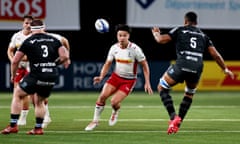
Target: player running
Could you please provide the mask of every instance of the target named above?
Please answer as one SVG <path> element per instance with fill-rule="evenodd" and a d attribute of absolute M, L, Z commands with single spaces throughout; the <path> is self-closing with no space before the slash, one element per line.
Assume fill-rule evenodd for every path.
<path fill-rule="evenodd" d="M 153 93 L 150 82 L 150 75 L 148 63 L 145 56 L 140 47 L 133 43 L 129 41 L 131 30 L 129 26 L 121 24 L 116 26 L 116 33 L 118 41 L 116 44 L 112 45 L 110 49 L 105 63 L 102 68 L 101 72 L 99 76 L 94 77 L 94 84 L 100 83 L 104 78 L 108 72 L 110 68 L 112 63 L 115 62 L 115 69 L 104 85 L 102 90 L 97 100 L 94 113 L 93 120 L 85 129 L 87 131 L 93 130 L 94 128 L 98 126 L 101 113 L 104 109 L 105 103 L 108 98 L 112 95 L 111 104 L 112 108 L 112 112 L 111 116 L 109 120 L 109 126 L 116 125 L 121 103 L 132 91 L 135 85 L 137 78 L 137 67 L 139 63 L 142 66 L 145 80 L 144 90 L 149 94 Z"/>

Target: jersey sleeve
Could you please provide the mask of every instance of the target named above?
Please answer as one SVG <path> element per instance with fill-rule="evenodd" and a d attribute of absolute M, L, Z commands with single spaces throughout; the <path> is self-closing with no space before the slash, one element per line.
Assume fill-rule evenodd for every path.
<path fill-rule="evenodd" d="M 24 53 L 25 55 L 26 53 L 28 48 L 30 47 L 27 41 L 24 41 L 18 49 L 17 47 L 17 51 L 20 51 Z"/>
<path fill-rule="evenodd" d="M 140 62 L 146 59 L 146 58 L 142 50 L 139 46 L 135 45 L 137 46 L 134 47 L 136 55 L 136 59 L 139 63 Z"/>
<path fill-rule="evenodd" d="M 211 40 L 207 35 L 206 37 L 207 47 L 214 46 L 213 42 Z"/>
<path fill-rule="evenodd" d="M 110 47 L 107 57 L 108 62 L 109 61 L 113 61 L 114 57 L 114 53 L 115 49 L 114 46 L 115 45 L 111 46 L 111 49 Z"/>
<path fill-rule="evenodd" d="M 172 39 L 176 39 L 178 31 L 180 28 L 181 27 L 176 27 L 172 29 L 168 32 L 168 33 Z"/>
<path fill-rule="evenodd" d="M 16 32 L 11 38 L 9 45 L 9 47 L 15 48 L 16 46 Z"/>

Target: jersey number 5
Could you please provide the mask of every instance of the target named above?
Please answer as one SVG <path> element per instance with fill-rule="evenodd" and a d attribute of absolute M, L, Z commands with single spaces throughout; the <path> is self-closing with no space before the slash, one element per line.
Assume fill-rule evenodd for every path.
<path fill-rule="evenodd" d="M 190 44 L 191 48 L 194 48 L 194 50 L 197 46 L 197 41 L 196 43 L 197 38 L 195 37 L 191 37 L 190 40 Z"/>

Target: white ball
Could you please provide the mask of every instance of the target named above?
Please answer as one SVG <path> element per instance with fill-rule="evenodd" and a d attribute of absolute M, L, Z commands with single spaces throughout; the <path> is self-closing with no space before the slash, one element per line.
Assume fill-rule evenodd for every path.
<path fill-rule="evenodd" d="M 98 32 L 103 33 L 109 32 L 109 25 L 108 21 L 102 18 L 98 18 L 100 19 L 97 19 L 95 23 L 95 27 Z"/>

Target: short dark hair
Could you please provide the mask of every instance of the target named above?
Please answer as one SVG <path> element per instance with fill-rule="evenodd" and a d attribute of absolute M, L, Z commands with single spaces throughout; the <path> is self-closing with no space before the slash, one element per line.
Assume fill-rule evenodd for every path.
<path fill-rule="evenodd" d="M 45 23 L 41 20 L 39 19 L 35 19 L 31 22 L 30 26 L 43 26 L 44 24 Z"/>
<path fill-rule="evenodd" d="M 116 24 L 115 31 L 116 32 L 121 31 L 125 31 L 129 33 L 130 34 L 132 30 L 131 29 L 128 25 L 124 24 L 118 24 L 117 26 Z"/>
<path fill-rule="evenodd" d="M 197 14 L 195 12 L 191 11 L 189 13 L 188 11 L 185 15 L 185 19 L 190 22 L 193 23 L 197 24 Z"/>
<path fill-rule="evenodd" d="M 31 15 L 24 15 L 23 18 L 23 20 L 28 19 L 34 20 L 33 19 L 35 18 Z"/>

